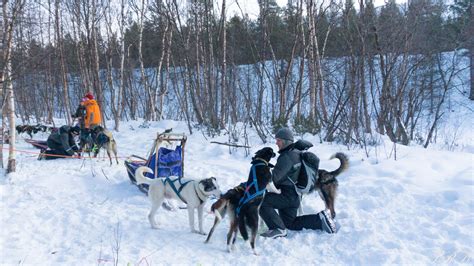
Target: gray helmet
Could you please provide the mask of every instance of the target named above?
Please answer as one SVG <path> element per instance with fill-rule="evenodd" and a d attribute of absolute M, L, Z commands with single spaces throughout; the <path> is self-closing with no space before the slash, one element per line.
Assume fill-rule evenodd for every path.
<path fill-rule="evenodd" d="M 275 137 L 276 138 L 284 140 L 287 140 L 292 142 L 294 141 L 293 134 L 289 128 L 284 127 L 282 128 L 281 128 L 276 132 Z"/>

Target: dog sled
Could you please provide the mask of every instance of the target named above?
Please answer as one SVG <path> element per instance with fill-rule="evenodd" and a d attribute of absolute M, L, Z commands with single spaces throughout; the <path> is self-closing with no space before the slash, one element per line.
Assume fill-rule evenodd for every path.
<path fill-rule="evenodd" d="M 179 179 L 183 178 L 184 168 L 184 149 L 187 138 L 185 134 L 181 134 L 165 132 L 166 133 L 158 133 L 156 138 L 150 151 L 146 158 L 132 154 L 125 162 L 127 173 L 131 182 L 136 185 L 143 192 L 147 194 L 148 192 L 148 185 L 144 184 L 137 185 L 135 174 L 136 169 L 141 166 L 146 166 L 153 170 L 153 173 L 147 173 L 144 175 L 152 179 L 157 178 L 166 178 L 175 177 Z M 162 147 L 163 143 L 167 143 L 170 145 L 176 147 L 172 148 Z"/>
<path fill-rule="evenodd" d="M 36 140 L 30 139 L 25 139 L 25 143 L 26 142 L 30 144 L 34 147 L 41 150 L 41 152 L 46 151 L 48 147 L 47 145 L 47 141 Z"/>

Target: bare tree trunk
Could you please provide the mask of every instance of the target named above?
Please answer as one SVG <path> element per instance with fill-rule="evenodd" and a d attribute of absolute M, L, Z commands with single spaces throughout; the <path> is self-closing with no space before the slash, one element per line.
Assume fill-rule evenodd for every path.
<path fill-rule="evenodd" d="M 102 85 L 100 79 L 100 64 L 99 55 L 100 57 L 99 51 L 98 40 L 100 32 L 99 25 L 99 18 L 100 14 L 99 9 L 102 6 L 98 6 L 100 2 L 93 1 L 92 10 L 92 31 L 91 33 L 92 37 L 92 41 L 93 51 L 92 49 L 93 62 L 92 64 L 94 68 L 94 87 L 96 91 L 98 105 L 100 106 L 100 111 L 102 120 L 102 124 L 106 129 L 106 125 L 105 121 L 106 119 L 104 111 L 106 108 L 106 102 L 104 101 L 104 97 L 102 89 Z"/>
<path fill-rule="evenodd" d="M 219 126 L 218 111 L 219 113 L 218 96 L 216 82 L 216 66 L 214 50 L 214 43 L 212 29 L 212 20 L 213 16 L 212 1 L 204 1 L 204 11 L 200 15 L 201 19 L 204 19 L 204 27 L 203 32 L 207 38 L 203 37 L 200 46 L 202 61 L 204 66 L 203 69 L 203 77 L 204 83 L 203 91 L 208 91 L 205 110 L 208 118 L 213 129 L 217 129 Z"/>
<path fill-rule="evenodd" d="M 468 55 L 470 59 L 470 94 L 469 98 L 470 100 L 474 100 L 474 5 L 472 1 L 470 3 L 469 10 L 468 23 L 466 36 L 471 36 L 468 39 L 467 43 Z"/>
<path fill-rule="evenodd" d="M 367 40 L 368 32 L 366 22 L 368 19 L 365 18 L 366 16 L 364 0 L 360 0 L 360 13 L 359 26 L 358 24 L 359 30 L 359 36 L 361 43 L 361 50 L 362 48 L 361 55 L 359 61 L 359 76 L 361 96 L 364 128 L 364 132 L 370 134 L 372 131 L 371 126 L 371 122 L 369 113 L 367 92 L 366 85 L 365 61 L 367 57 Z M 373 55 L 369 55 L 370 58 Z"/>
<path fill-rule="evenodd" d="M 93 82 L 91 77 L 90 60 L 90 46 L 86 46 L 91 42 L 89 36 L 91 31 L 89 26 L 90 14 L 89 7 L 80 0 L 74 0 L 70 2 L 66 2 L 67 7 L 71 15 L 74 19 L 71 20 L 72 24 L 72 30 L 74 38 L 77 44 L 78 48 L 75 52 L 79 66 L 79 71 L 81 79 L 82 87 L 81 94 L 86 91 L 91 90 Z M 86 32 L 81 31 L 84 26 L 86 28 Z"/>
<path fill-rule="evenodd" d="M 474 52 L 472 46 L 470 50 L 469 48 L 470 66 L 470 95 L 469 99 L 472 100 L 474 100 Z M 474 24 L 474 18 L 473 18 L 471 23 Z M 474 44 L 473 45 L 474 47 Z"/>
<path fill-rule="evenodd" d="M 297 102 L 296 109 L 296 119 L 300 120 L 302 117 L 301 113 L 302 95 L 302 84 L 303 76 L 305 72 L 306 48 L 305 35 L 304 28 L 303 5 L 304 0 L 299 0 L 297 4 L 297 18 L 298 24 L 296 29 L 298 33 L 297 36 L 299 36 L 299 41 L 297 37 L 297 40 L 302 43 L 300 44 L 301 48 L 301 52 L 302 54 L 300 59 L 299 74 L 299 81 L 296 90 L 296 98 Z"/>
<path fill-rule="evenodd" d="M 123 100 L 124 86 L 124 79 L 125 81 L 124 75 L 125 53 L 125 0 L 121 0 L 120 19 L 120 75 L 119 80 L 120 84 L 119 87 L 119 91 L 117 94 L 117 106 L 111 107 L 116 110 L 114 117 L 115 124 L 114 128 L 117 132 L 119 130 L 120 118 L 121 120 L 124 108 Z M 115 99 L 115 94 L 111 97 Z"/>
<path fill-rule="evenodd" d="M 15 110 L 14 97 L 13 84 L 11 78 L 12 73 L 11 62 L 11 58 L 8 58 L 7 65 L 5 73 L 7 77 L 6 84 L 6 102 L 7 112 L 9 124 L 9 154 L 7 168 L 7 173 L 11 173 L 16 171 L 15 146 L 16 138 L 15 129 L 16 125 L 15 118 Z M 11 49 L 11 42 L 8 49 L 12 50 Z"/>
<path fill-rule="evenodd" d="M 173 89 L 178 98 L 178 102 L 182 111 L 184 114 L 187 124 L 189 132 L 191 135 L 193 133 L 191 123 L 191 118 L 189 113 L 188 100 L 188 96 L 189 84 L 186 73 L 183 72 L 185 71 L 179 71 L 181 72 L 181 76 L 183 80 L 183 86 L 182 84 L 183 93 L 180 92 L 180 86 L 177 78 L 173 79 L 172 86 Z M 176 72 L 177 66 L 176 66 L 173 61 L 173 70 L 175 70 L 175 76 L 177 75 Z"/>
<path fill-rule="evenodd" d="M 63 98 L 67 124 L 71 124 L 71 110 L 69 96 L 68 82 L 67 75 L 67 71 L 64 58 L 62 32 L 61 16 L 59 15 L 60 11 L 59 12 L 60 6 L 60 0 L 55 0 L 55 21 L 56 39 L 57 49 L 58 47 L 60 65 L 63 90 Z"/>
<path fill-rule="evenodd" d="M 166 57 L 167 65 L 169 67 L 169 59 L 171 51 L 172 35 L 171 22 L 167 21 L 165 27 L 164 34 L 161 45 L 162 49 L 162 54 L 161 54 L 158 67 L 156 69 L 158 77 L 158 83 L 161 84 L 155 90 L 153 99 L 154 107 L 158 100 L 158 96 L 160 97 L 159 104 L 159 110 L 156 110 L 155 113 L 159 112 L 159 117 L 155 117 L 157 121 L 162 118 L 163 114 L 163 105 L 164 95 L 166 94 L 167 86 L 166 81 L 163 81 L 162 75 L 163 77 L 162 69 L 163 63 Z M 168 67 L 166 71 L 170 71 Z"/>
<path fill-rule="evenodd" d="M 148 82 L 148 77 L 145 72 L 143 56 L 143 32 L 145 16 L 148 5 L 148 0 L 141 0 L 141 4 L 140 7 L 137 7 L 138 23 L 139 34 L 138 47 L 139 60 L 141 77 L 141 83 L 145 91 L 146 101 L 145 120 L 156 120 L 156 114 L 153 99 L 154 99 L 153 94 Z"/>
<path fill-rule="evenodd" d="M 310 121 L 316 121 L 316 79 L 314 62 L 315 54 L 315 48 L 316 30 L 315 19 L 316 13 L 315 9 L 316 9 L 314 1 L 307 1 L 307 12 L 309 32 L 309 40 L 308 65 L 309 87 L 310 92 L 309 94 L 310 106 L 310 110 L 309 115 Z"/>
<path fill-rule="evenodd" d="M 262 123 L 262 106 L 263 98 L 262 96 L 265 89 L 264 82 L 264 72 L 266 72 L 266 67 L 265 63 L 267 58 L 266 54 L 267 50 L 267 24 L 266 19 L 267 13 L 266 15 L 267 9 L 267 1 L 259 1 L 260 22 L 262 30 L 262 42 L 260 50 L 260 63 L 257 64 L 259 71 L 258 75 L 259 81 L 257 103 L 254 120 L 258 123 Z M 276 97 L 276 93 L 272 85 L 271 89 L 272 99 L 272 121 L 276 120 L 277 116 L 275 111 L 276 109 L 275 105 L 277 100 Z"/>
<path fill-rule="evenodd" d="M 318 40 L 316 37 L 315 42 L 315 61 L 316 65 L 315 68 L 317 76 L 319 95 L 318 93 L 319 99 L 319 100 L 322 116 L 322 120 L 327 122 L 328 118 L 328 117 L 326 105 L 324 99 L 324 89 L 323 82 L 322 61 L 322 54 L 325 52 L 323 51 L 320 52 L 319 47 Z M 329 31 L 328 29 L 328 33 L 329 35 Z"/>
<path fill-rule="evenodd" d="M 189 55 L 185 63 L 188 64 L 186 67 L 190 81 L 194 80 L 194 84 L 190 83 L 189 89 L 191 100 L 198 124 L 202 124 L 204 121 L 204 111 L 201 94 L 201 88 L 202 90 L 201 82 L 200 51 L 199 47 L 200 37 L 200 33 L 202 29 L 202 22 L 199 15 L 197 10 L 195 10 L 191 13 L 194 19 L 194 41 L 195 43 L 193 48 L 195 55 L 195 67 L 192 67 L 190 63 L 192 58 Z M 190 32 L 186 38 L 186 45 L 187 49 L 191 49 L 190 39 L 192 34 Z M 190 72 L 193 71 L 194 73 Z"/>
<path fill-rule="evenodd" d="M 108 86 L 107 86 L 110 92 L 111 110 L 115 123 L 114 130 L 118 131 L 119 119 L 118 110 L 120 107 L 116 105 L 116 97 L 117 92 L 114 83 L 114 78 L 113 55 L 113 47 L 111 47 L 112 40 L 112 36 L 114 33 L 112 29 L 112 19 L 114 15 L 112 13 L 112 9 L 109 5 L 104 11 L 104 15 L 106 32 L 109 45 L 107 48 L 106 55 L 107 82 Z M 122 0 L 122 10 L 124 4 Z M 119 26 L 122 21 L 119 20 Z M 105 12 L 106 10 L 109 12 Z M 104 92 L 105 95 L 105 89 Z"/>
<path fill-rule="evenodd" d="M 170 60 L 172 52 L 171 48 L 172 46 L 173 35 L 173 31 L 170 26 L 168 30 L 169 31 L 168 36 L 168 40 L 166 54 L 166 69 L 164 81 L 161 85 L 162 89 L 161 88 L 159 109 L 160 111 L 161 117 L 164 117 L 163 111 L 164 107 L 164 98 L 167 92 L 168 88 L 168 84 L 170 69 Z M 168 23 L 172 24 L 169 22 L 168 22 Z"/>
<path fill-rule="evenodd" d="M 221 21 L 221 25 L 222 59 L 221 87 L 220 85 L 221 90 L 220 109 L 220 128 L 224 128 L 226 123 L 228 110 L 227 103 L 227 91 L 228 93 L 227 84 L 227 72 L 226 49 L 226 44 L 227 46 L 226 37 L 226 0 L 223 0 L 222 3 Z"/>
<path fill-rule="evenodd" d="M 309 58 L 308 66 L 310 90 L 310 115 L 311 121 L 315 121 L 317 117 L 321 116 L 322 122 L 327 122 L 328 118 L 327 109 L 325 101 L 324 82 L 323 84 L 324 77 L 322 69 L 322 64 L 326 45 L 331 29 L 329 25 L 322 43 L 322 49 L 320 49 L 320 42 L 316 33 L 317 25 L 316 21 L 318 17 L 318 11 L 316 5 L 316 1 L 307 1 L 307 7 L 309 30 Z M 324 15 L 329 7 L 335 4 L 331 1 L 325 9 L 319 12 Z M 317 97 L 319 100 L 319 108 L 317 108 Z M 321 115 L 318 110 L 321 109 Z M 323 8 L 321 4 L 320 9 Z"/>
<path fill-rule="evenodd" d="M 357 133 L 359 126 L 358 121 L 359 115 L 358 117 L 359 110 L 358 106 L 359 100 L 359 93 L 357 89 L 358 87 L 356 83 L 357 77 L 356 56 L 352 55 L 348 60 L 350 61 L 349 66 L 349 77 L 350 81 L 349 82 L 350 86 L 349 90 L 349 94 L 350 102 L 349 100 L 350 108 L 350 112 L 349 123 L 346 138 L 346 143 L 350 143 L 352 138 L 353 132 Z"/>
<path fill-rule="evenodd" d="M 6 121 L 4 113 L 5 107 L 5 97 L 4 88 L 5 90 L 4 75 L 3 73 L 4 69 L 4 65 L 3 67 L 4 62 L 1 62 L 0 69 L 0 99 L 1 103 L 0 108 L 1 128 L 0 132 L 1 136 L 0 147 L 0 168 L 4 169 L 3 156 L 3 144 L 7 142 L 6 130 L 5 132 L 6 125 L 5 121 Z M 1 48 L 3 49 L 3 35 L 3 28 L 4 30 L 3 23 L 3 17 L 2 15 L 2 20 L 0 26 L 1 26 L 2 34 L 2 46 Z M 4 50 L 0 50 L 0 55 L 4 56 L 3 55 L 3 51 Z"/>
<path fill-rule="evenodd" d="M 119 111 L 117 110 L 121 107 L 116 106 L 116 93 L 117 93 L 114 82 L 114 73 L 113 58 L 114 54 L 113 51 L 114 47 L 111 46 L 113 36 L 115 33 L 112 29 L 112 18 L 115 14 L 112 14 L 112 8 L 108 5 L 104 10 L 105 27 L 108 41 L 109 45 L 106 50 L 106 61 L 107 83 L 107 87 L 110 92 L 110 102 L 111 110 L 114 120 L 115 124 L 114 129 L 116 130 L 118 126 L 117 120 L 119 120 L 118 115 Z M 105 95 L 105 88 L 104 90 L 104 97 Z"/>
<path fill-rule="evenodd" d="M 188 100 L 189 99 L 197 121 L 199 124 L 203 123 L 203 113 L 199 93 L 199 79 L 194 80 L 194 76 L 198 76 L 198 71 L 199 65 L 196 61 L 196 67 L 192 67 L 192 59 L 193 49 L 197 54 L 199 51 L 197 46 L 192 46 L 190 39 L 195 36 L 196 43 L 199 39 L 198 28 L 198 16 L 194 7 L 190 10 L 189 14 L 194 20 L 194 24 L 187 29 L 183 25 L 181 16 L 179 12 L 180 8 L 176 0 L 172 0 L 170 14 L 176 17 L 173 21 L 177 22 L 172 25 L 176 25 L 176 31 L 178 32 L 178 36 L 183 44 L 184 48 L 184 52 L 183 59 L 184 69 L 181 73 L 183 78 L 183 109 L 185 110 L 188 121 L 188 127 L 191 134 L 192 130 L 190 122 L 192 115 L 189 113 Z"/>
<path fill-rule="evenodd" d="M 16 172 L 15 146 L 16 137 L 15 132 L 15 116 L 14 93 L 12 79 L 12 68 L 11 61 L 12 57 L 13 33 L 18 17 L 21 13 L 25 4 L 25 1 L 21 0 L 14 1 L 12 6 L 9 8 L 8 0 L 3 0 L 3 14 L 2 45 L 3 53 L 1 54 L 3 63 L 3 69 L 1 69 L 3 83 L 2 83 L 5 94 L 5 101 L 2 106 L 2 118 L 5 110 L 7 114 L 9 123 L 9 154 L 7 168 L 7 173 Z M 6 111 L 4 108 L 6 105 Z"/>

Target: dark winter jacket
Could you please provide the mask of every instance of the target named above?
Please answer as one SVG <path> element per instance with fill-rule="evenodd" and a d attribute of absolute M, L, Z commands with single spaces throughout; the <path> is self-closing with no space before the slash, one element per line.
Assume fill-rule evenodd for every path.
<path fill-rule="evenodd" d="M 58 131 L 54 132 L 48 137 L 47 142 L 48 147 L 52 150 L 64 151 L 65 152 L 70 156 L 74 155 L 74 151 L 78 151 L 78 147 L 71 132 L 71 127 L 66 125 L 65 126 L 61 126 Z"/>
<path fill-rule="evenodd" d="M 278 158 L 274 168 L 272 172 L 272 179 L 274 183 L 277 188 L 288 187 L 293 187 L 297 180 L 301 166 L 300 151 L 295 149 L 294 148 L 294 144 L 291 144 L 279 151 L 280 154 Z"/>
<path fill-rule="evenodd" d="M 77 108 L 75 112 L 72 116 L 74 118 L 84 118 L 86 113 L 86 108 L 82 105 L 80 104 Z"/>
<path fill-rule="evenodd" d="M 80 125 L 81 128 L 85 128 L 85 120 L 86 110 L 85 106 L 84 106 L 80 104 L 77 108 L 75 112 L 72 116 L 74 118 L 78 118 Z"/>

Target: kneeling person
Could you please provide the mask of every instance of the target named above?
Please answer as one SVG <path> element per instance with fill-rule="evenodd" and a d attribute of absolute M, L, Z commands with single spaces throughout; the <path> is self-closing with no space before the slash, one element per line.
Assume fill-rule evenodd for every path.
<path fill-rule="evenodd" d="M 48 137 L 47 142 L 48 149 L 42 154 L 42 158 L 49 159 L 54 159 L 61 158 L 65 156 L 73 156 L 75 152 L 79 152 L 79 149 L 74 138 L 75 135 L 79 135 L 80 131 L 80 126 L 75 126 L 73 127 L 66 125 L 59 127 L 59 130 L 53 133 Z"/>
<path fill-rule="evenodd" d="M 292 132 L 287 128 L 282 128 L 275 134 L 276 144 L 279 149 L 279 156 L 272 173 L 272 179 L 277 188 L 281 190 L 281 194 L 270 193 L 266 194 L 260 208 L 260 215 L 269 229 L 268 231 L 261 234 L 261 236 L 270 238 L 285 237 L 287 234 L 287 229 L 298 231 L 304 229 L 323 230 L 329 233 L 336 233 L 337 230 L 336 225 L 330 214 L 328 209 L 316 214 L 297 216 L 297 211 L 300 205 L 300 198 L 294 184 L 296 183 L 301 166 L 300 151 L 294 148 L 294 140 Z"/>

